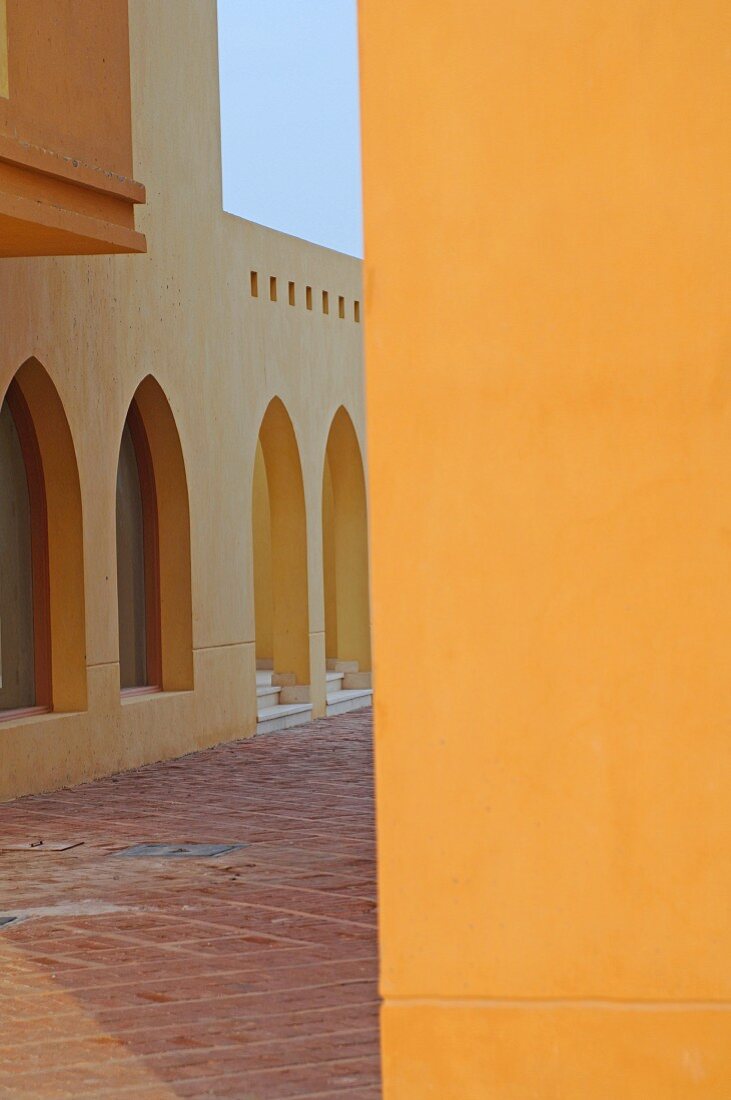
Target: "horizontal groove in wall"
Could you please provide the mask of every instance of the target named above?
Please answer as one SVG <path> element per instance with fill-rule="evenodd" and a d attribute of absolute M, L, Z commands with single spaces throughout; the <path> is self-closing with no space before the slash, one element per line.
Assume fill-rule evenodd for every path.
<path fill-rule="evenodd" d="M 599 998 L 463 998 L 446 996 L 428 998 L 391 995 L 383 995 L 383 1006 L 391 1004 L 403 1007 L 439 1007 L 499 1010 L 508 1008 L 541 1010 L 560 1008 L 575 1010 L 582 1009 L 617 1011 L 631 1010 L 638 1011 L 731 1011 L 731 1000 L 654 1000 Z"/>

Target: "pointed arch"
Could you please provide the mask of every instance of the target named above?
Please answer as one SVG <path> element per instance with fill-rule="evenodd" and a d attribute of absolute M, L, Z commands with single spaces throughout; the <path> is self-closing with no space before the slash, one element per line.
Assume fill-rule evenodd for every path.
<path fill-rule="evenodd" d="M 266 647 L 270 645 L 272 668 L 279 677 L 290 678 L 292 684 L 310 685 L 309 621 L 306 514 L 303 480 L 298 446 L 292 422 L 282 401 L 276 396 L 267 407 L 261 424 L 254 471 L 253 499 L 255 601 L 258 655 L 267 659 Z"/>
<path fill-rule="evenodd" d="M 273 602 L 274 592 L 272 575 L 271 520 L 268 483 L 261 442 L 258 438 L 255 452 L 252 509 L 254 581 L 255 637 L 257 666 L 263 668 L 273 668 Z"/>
<path fill-rule="evenodd" d="M 192 610 L 189 500 L 184 460 L 177 427 L 167 397 L 157 381 L 149 374 L 139 385 L 130 404 L 121 439 L 117 477 L 117 578 L 120 654 L 120 682 L 123 690 L 191 690 L 193 685 Z"/>
<path fill-rule="evenodd" d="M 87 708 L 82 505 L 76 454 L 66 414 L 53 381 L 37 358 L 30 358 L 20 367 L 5 393 L 0 412 L 2 427 L 3 503 L 9 514 L 0 517 L 0 540 L 8 541 L 0 557 L 0 570 L 13 570 L 13 579 L 0 576 L 0 656 L 3 672 L 0 690 L 0 718 L 23 709 L 73 711 Z"/>
<path fill-rule="evenodd" d="M 329 660 L 357 662 L 360 672 L 371 670 L 370 620 L 369 603 L 367 503 L 364 469 L 359 443 L 352 420 L 344 407 L 340 406 L 334 415 L 327 441 L 323 475 L 323 554 L 326 642 L 326 655 Z"/>

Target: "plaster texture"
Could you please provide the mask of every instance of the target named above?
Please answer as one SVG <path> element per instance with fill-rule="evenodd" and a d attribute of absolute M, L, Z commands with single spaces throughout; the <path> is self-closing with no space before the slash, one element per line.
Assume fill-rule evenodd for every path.
<path fill-rule="evenodd" d="M 360 10 L 364 140 L 366 332 L 377 779 L 385 1099 L 492 1100 L 691 1097 L 724 1100 L 731 1094 L 731 965 L 728 898 L 731 894 L 731 644 L 731 374 L 729 370 L 729 11 L 719 0 L 667 4 L 652 0 L 507 0 L 462 2 L 363 0 Z M 415 691 L 403 691 L 404 654 Z"/>
<path fill-rule="evenodd" d="M 133 178 L 128 15 L 128 0 L 0 0 L 0 257 L 14 256 L 124 253 L 145 251 L 145 236 L 135 230 L 134 206 L 145 201 L 145 187 Z"/>

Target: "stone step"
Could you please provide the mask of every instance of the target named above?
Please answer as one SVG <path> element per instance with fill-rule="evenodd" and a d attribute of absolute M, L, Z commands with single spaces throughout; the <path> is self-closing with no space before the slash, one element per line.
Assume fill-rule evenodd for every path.
<path fill-rule="evenodd" d="M 285 729 L 309 722 L 312 715 L 312 705 L 308 703 L 301 704 L 281 704 L 274 706 L 262 708 L 259 712 L 257 720 L 257 733 L 267 733 Z"/>
<path fill-rule="evenodd" d="M 271 708 L 279 704 L 281 688 L 277 686 L 268 686 L 257 685 L 256 693 L 257 695 L 257 708 L 260 713 L 262 709 Z"/>
<path fill-rule="evenodd" d="M 371 705 L 373 693 L 371 689 L 353 689 L 328 692 L 326 712 L 327 716 L 333 716 Z"/>
<path fill-rule="evenodd" d="M 345 673 L 343 679 L 342 688 L 346 690 L 357 689 L 372 689 L 373 685 L 372 680 L 372 675 L 370 671 L 362 672 L 355 672 Z"/>
<path fill-rule="evenodd" d="M 271 686 L 272 678 L 273 673 L 272 670 L 261 670 L 257 669 L 256 674 L 256 680 L 257 688 L 261 686 Z"/>
<path fill-rule="evenodd" d="M 326 666 L 329 671 L 348 673 L 351 672 L 356 672 L 360 669 L 357 661 L 353 661 L 336 659 L 328 659 L 326 662 Z"/>

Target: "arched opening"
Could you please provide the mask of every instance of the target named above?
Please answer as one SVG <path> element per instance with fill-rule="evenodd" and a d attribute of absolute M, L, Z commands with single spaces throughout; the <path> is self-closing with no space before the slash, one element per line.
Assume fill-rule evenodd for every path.
<path fill-rule="evenodd" d="M 123 430 L 118 466 L 116 496 L 117 587 L 118 593 L 120 681 L 123 691 L 144 688 L 161 690 L 162 680 L 160 641 L 160 590 L 158 512 L 154 470 L 147 435 L 137 404 L 133 398 Z"/>
<path fill-rule="evenodd" d="M 335 414 L 328 437 L 323 474 L 323 500 L 322 504 L 325 623 L 325 643 L 328 672 L 328 713 L 335 713 L 334 706 L 350 709 L 356 705 L 365 705 L 370 701 L 371 669 L 368 562 L 367 501 L 363 463 L 355 429 L 346 410 L 341 406 Z"/>
<path fill-rule="evenodd" d="M 307 720 L 311 714 L 306 515 L 303 482 L 298 448 L 291 420 L 282 402 L 276 397 L 268 406 L 260 429 L 254 466 L 252 509 L 258 703 L 260 726 L 263 720 L 275 728 L 280 719 L 287 719 L 287 724 Z"/>
<path fill-rule="evenodd" d="M 273 668 L 273 615 L 274 593 L 272 573 L 271 526 L 268 483 L 261 443 L 257 439 L 254 467 L 254 478 L 252 508 L 253 512 L 253 534 L 255 629 L 257 666 L 263 669 Z"/>
<path fill-rule="evenodd" d="M 140 693 L 167 690 L 187 690 L 193 687 L 192 620 L 189 510 L 187 486 L 183 457 L 176 425 L 166 397 L 157 382 L 149 375 L 139 386 L 131 402 L 122 433 L 117 472 L 116 501 L 116 528 L 120 685 L 123 693 Z"/>
<path fill-rule="evenodd" d="M 0 407 L 0 618 L 0 704 L 5 711 L 51 707 L 47 524 L 44 480 L 37 439 L 28 408 L 17 382 L 13 380 Z"/>
<path fill-rule="evenodd" d="M 86 707 L 86 680 L 84 626 L 83 548 L 81 500 L 75 452 L 62 404 L 50 377 L 38 361 L 30 359 L 19 369 L 0 404 L 0 718 L 49 710 L 80 710 Z"/>

